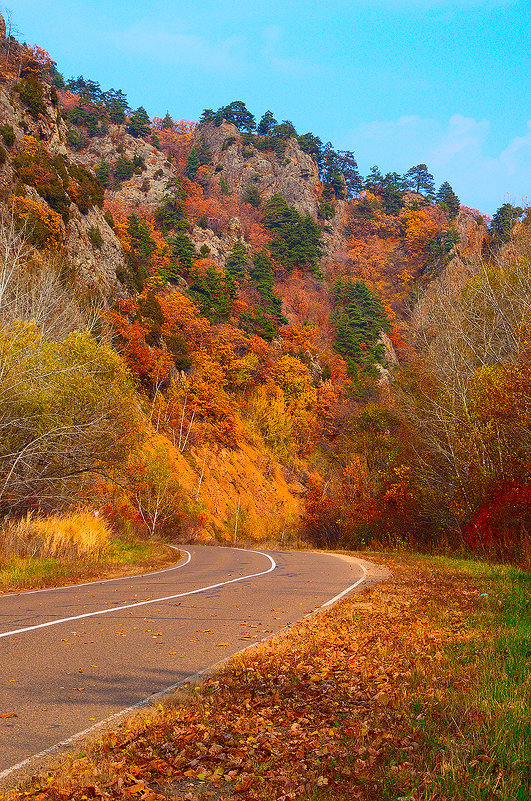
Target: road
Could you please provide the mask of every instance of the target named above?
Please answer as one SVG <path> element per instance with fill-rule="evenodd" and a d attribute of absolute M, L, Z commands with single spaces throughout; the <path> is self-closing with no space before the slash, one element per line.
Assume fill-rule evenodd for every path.
<path fill-rule="evenodd" d="M 187 546 L 180 564 L 156 573 L 60 588 L 0 596 L 0 781 L 17 772 L 12 769 L 29 758 L 166 689 L 171 688 L 230 655 L 296 621 L 364 579 L 364 569 L 356 563 L 327 554 L 304 552 L 265 552 L 216 547 Z"/>

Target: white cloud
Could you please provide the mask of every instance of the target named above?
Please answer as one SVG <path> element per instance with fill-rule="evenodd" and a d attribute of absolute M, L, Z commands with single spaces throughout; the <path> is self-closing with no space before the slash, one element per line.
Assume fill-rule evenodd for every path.
<path fill-rule="evenodd" d="M 356 153 L 361 168 L 365 173 L 375 162 L 384 171 L 404 171 L 414 164 L 425 162 L 438 183 L 448 179 L 464 203 L 489 213 L 508 200 L 515 203 L 524 203 L 531 189 L 531 120 L 524 134 L 513 137 L 496 153 L 490 144 L 491 124 L 487 119 L 478 120 L 456 113 L 446 122 L 418 116 L 403 116 L 396 120 L 367 123 L 358 126 L 345 144 Z"/>
<path fill-rule="evenodd" d="M 274 71 L 284 76 L 294 78 L 307 78 L 324 74 L 325 70 L 321 67 L 307 61 L 283 55 L 284 32 L 279 26 L 269 26 L 262 31 L 264 42 L 263 55 L 266 62 Z M 290 49 L 288 41 L 287 49 Z"/>
<path fill-rule="evenodd" d="M 164 30 L 155 26 L 144 20 L 120 33 L 117 45 L 122 51 L 148 59 L 152 62 L 161 63 L 169 66 L 178 65 L 196 66 L 203 71 L 220 71 L 234 73 L 243 70 L 246 66 L 242 57 L 242 41 L 240 37 L 234 36 L 218 41 L 201 36 L 193 35 L 177 30 Z"/>

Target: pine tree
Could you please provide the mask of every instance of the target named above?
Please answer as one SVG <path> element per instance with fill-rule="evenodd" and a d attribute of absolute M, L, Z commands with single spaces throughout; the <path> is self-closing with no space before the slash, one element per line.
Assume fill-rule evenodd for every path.
<path fill-rule="evenodd" d="M 273 128 L 277 125 L 277 121 L 274 117 L 272 112 L 269 110 L 264 113 L 257 127 L 257 134 L 264 136 L 268 136 L 272 134 Z"/>
<path fill-rule="evenodd" d="M 448 182 L 444 182 L 440 187 L 437 193 L 436 198 L 438 204 L 445 206 L 448 211 L 450 218 L 455 218 L 459 212 L 460 204 L 459 199 Z"/>
<path fill-rule="evenodd" d="M 136 138 L 150 135 L 150 119 L 146 111 L 143 107 L 139 107 L 131 116 L 128 123 L 127 130 L 129 134 Z"/>
<path fill-rule="evenodd" d="M 187 158 L 186 173 L 187 177 L 194 181 L 198 168 L 199 169 L 200 164 L 196 149 L 193 146 Z"/>
<path fill-rule="evenodd" d="M 231 276 L 237 281 L 240 281 L 245 279 L 249 265 L 246 248 L 241 239 L 238 239 L 234 245 L 226 263 L 226 273 Z"/>
<path fill-rule="evenodd" d="M 418 164 L 407 171 L 404 176 L 404 182 L 406 187 L 417 193 L 422 194 L 428 198 L 434 197 L 435 193 L 435 189 L 433 176 L 428 171 L 426 164 Z"/>
<path fill-rule="evenodd" d="M 173 119 L 172 118 L 169 113 L 170 112 L 166 112 L 166 114 L 161 123 L 161 129 L 165 130 L 169 130 L 173 129 L 174 125 Z"/>

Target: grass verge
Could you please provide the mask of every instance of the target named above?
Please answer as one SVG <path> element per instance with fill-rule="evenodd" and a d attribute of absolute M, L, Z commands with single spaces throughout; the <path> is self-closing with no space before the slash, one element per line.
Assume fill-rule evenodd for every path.
<path fill-rule="evenodd" d="M 163 543 L 126 541 L 116 539 L 110 541 L 97 556 L 78 556 L 68 560 L 59 557 L 25 556 L 16 556 L 2 560 L 0 567 L 0 592 L 10 592 L 19 590 L 58 586 L 84 581 L 103 579 L 159 569 L 174 563 L 178 557 L 178 553 Z"/>
<path fill-rule="evenodd" d="M 37 779 L 14 794 L 14 798 L 41 801 L 96 798 L 199 801 L 217 799 L 343 801 L 355 799 L 430 801 L 495 799 L 521 801 L 531 796 L 531 658 L 530 574 L 473 562 L 374 555 L 375 561 L 386 562 L 393 572 L 391 579 L 297 625 L 285 635 L 232 659 L 223 671 L 108 734 L 85 753 L 69 757 L 45 779 Z"/>

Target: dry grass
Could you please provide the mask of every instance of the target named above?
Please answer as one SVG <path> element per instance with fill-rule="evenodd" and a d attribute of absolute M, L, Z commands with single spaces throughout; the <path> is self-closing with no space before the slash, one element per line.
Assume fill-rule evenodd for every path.
<path fill-rule="evenodd" d="M 7 559 L 19 557 L 57 558 L 68 560 L 88 557 L 98 559 L 111 540 L 111 531 L 105 519 L 87 511 L 80 511 L 73 514 L 56 515 L 44 518 L 35 516 L 31 513 L 21 520 L 9 521 L 4 527 L 0 544 L 0 558 Z"/>
<path fill-rule="evenodd" d="M 141 541 L 134 539 L 115 539 L 106 520 L 87 511 L 80 511 L 69 515 L 65 514 L 44 518 L 29 514 L 21 521 L 10 521 L 4 526 L 0 541 L 0 592 L 5 592 L 69 584 L 143 572 L 164 567 L 175 562 L 178 558 L 177 552 L 161 542 Z"/>

